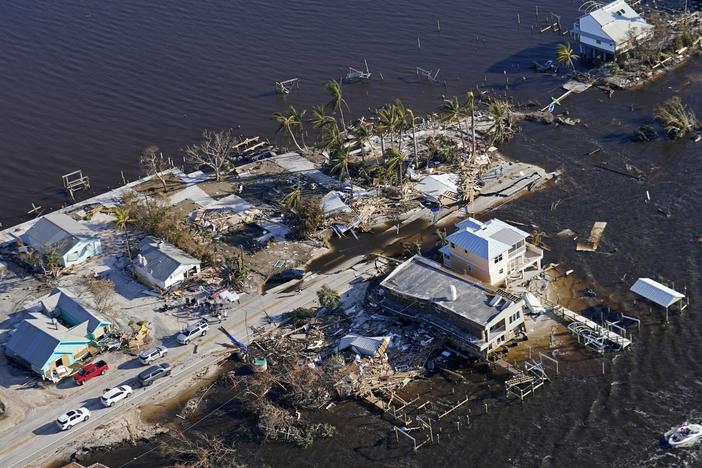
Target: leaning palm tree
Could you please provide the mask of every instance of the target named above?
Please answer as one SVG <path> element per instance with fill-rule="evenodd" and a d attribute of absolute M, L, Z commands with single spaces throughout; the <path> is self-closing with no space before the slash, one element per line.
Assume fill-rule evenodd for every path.
<path fill-rule="evenodd" d="M 334 130 L 334 127 L 337 127 L 336 120 L 333 116 L 326 114 L 324 106 L 318 105 L 312 108 L 312 116 L 309 121 L 313 127 L 319 130 L 320 134 L 320 141 L 323 141 L 327 137 L 327 133 Z"/>
<path fill-rule="evenodd" d="M 330 171 L 339 175 L 339 177 L 342 181 L 350 177 L 349 167 L 350 155 L 350 151 L 348 147 L 344 145 L 339 145 L 333 152 L 331 156 L 331 167 Z"/>
<path fill-rule="evenodd" d="M 455 96 L 449 99 L 445 99 L 440 109 L 441 117 L 441 121 L 446 122 L 456 121 L 458 127 L 458 131 L 461 139 L 464 153 L 466 149 L 465 139 L 461 127 L 460 120 L 463 114 L 463 110 L 457 98 Z"/>
<path fill-rule="evenodd" d="M 345 105 L 348 110 L 348 106 L 346 102 L 343 97 L 342 87 L 339 81 L 331 80 L 326 85 L 326 90 L 331 95 L 331 99 L 327 105 L 332 109 L 333 109 L 334 113 L 339 112 L 342 129 L 346 129 L 343 112 L 343 108 Z"/>
<path fill-rule="evenodd" d="M 277 129 L 276 133 L 286 130 L 290 139 L 298 149 L 298 150 L 303 151 L 302 147 L 298 143 L 293 130 L 302 126 L 302 121 L 301 119 L 305 112 L 306 111 L 298 112 L 293 106 L 289 106 L 285 113 L 273 113 L 272 119 L 279 124 L 279 128 Z"/>
<path fill-rule="evenodd" d="M 555 53 L 556 62 L 562 65 L 571 67 L 574 71 L 575 69 L 574 62 L 578 60 L 579 56 L 575 53 L 571 47 L 570 43 L 561 43 L 556 46 Z"/>
<path fill-rule="evenodd" d="M 488 131 L 491 137 L 491 145 L 499 144 L 505 141 L 510 135 L 511 130 L 509 121 L 510 117 L 510 106 L 507 101 L 495 100 L 490 105 L 489 112 L 494 122 Z"/>
<path fill-rule="evenodd" d="M 672 137 L 678 139 L 682 138 L 694 129 L 697 124 L 697 120 L 693 111 L 686 106 L 679 97 L 675 96 L 664 103 L 656 109 L 654 115 L 663 125 L 666 132 Z"/>
<path fill-rule="evenodd" d="M 129 240 L 128 225 L 135 221 L 130 217 L 130 212 L 127 208 L 123 207 L 118 207 L 114 209 L 113 213 L 115 217 L 115 222 L 117 226 L 120 230 L 124 231 L 126 244 L 127 252 L 131 261 L 132 258 L 130 244 Z"/>
<path fill-rule="evenodd" d="M 297 213 L 301 206 L 302 200 L 302 188 L 300 182 L 294 186 L 292 191 L 290 192 L 282 199 L 281 204 L 287 209 L 293 212 Z"/>

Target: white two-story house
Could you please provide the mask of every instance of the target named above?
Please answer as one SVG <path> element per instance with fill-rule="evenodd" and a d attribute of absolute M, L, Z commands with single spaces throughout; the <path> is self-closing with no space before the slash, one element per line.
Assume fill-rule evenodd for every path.
<path fill-rule="evenodd" d="M 581 17 L 574 23 L 571 33 L 572 37 L 579 45 L 579 54 L 585 58 L 599 58 L 603 60 L 610 60 L 632 48 L 636 42 L 646 40 L 652 36 L 654 27 L 648 23 L 630 6 L 624 0 L 618 0 L 602 6 Z"/>
<path fill-rule="evenodd" d="M 440 249 L 443 256 L 444 266 L 456 272 L 476 278 L 482 282 L 493 286 L 502 285 L 508 277 L 518 276 L 527 269 L 533 269 L 540 270 L 544 251 L 526 242 L 529 234 L 509 224 L 497 219 L 493 219 L 484 223 L 473 218 L 467 218 L 456 225 L 457 230 L 446 238 L 447 244 Z"/>

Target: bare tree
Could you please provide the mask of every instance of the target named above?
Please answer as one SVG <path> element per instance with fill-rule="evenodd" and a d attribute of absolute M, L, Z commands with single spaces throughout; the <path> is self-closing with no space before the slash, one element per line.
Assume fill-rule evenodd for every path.
<path fill-rule="evenodd" d="M 163 156 L 158 147 L 154 145 L 150 145 L 143 149 L 140 158 L 140 166 L 143 172 L 148 176 L 155 176 L 162 182 L 164 193 L 167 189 L 167 184 L 163 172 L 169 169 L 170 167 L 167 160 Z"/>
<path fill-rule="evenodd" d="M 188 146 L 184 150 L 186 162 L 199 166 L 204 166 L 214 171 L 216 180 L 221 180 L 223 173 L 227 171 L 230 165 L 229 157 L 231 154 L 233 145 L 237 144 L 237 138 L 233 135 L 231 130 L 214 131 L 205 129 L 202 135 L 202 140 L 200 143 Z"/>
<path fill-rule="evenodd" d="M 161 443 L 161 450 L 163 454 L 175 458 L 174 466 L 196 468 L 237 468 L 245 466 L 238 463 L 235 458 L 236 451 L 221 438 L 201 433 L 197 433 L 186 435 L 180 430 L 170 431 L 165 441 Z"/>
<path fill-rule="evenodd" d="M 96 312 L 111 319 L 114 327 L 119 328 L 118 324 L 116 322 L 116 312 L 113 306 L 113 298 L 115 290 L 113 281 L 105 279 L 95 279 L 89 283 L 89 290 L 93 297 L 93 301 Z"/>

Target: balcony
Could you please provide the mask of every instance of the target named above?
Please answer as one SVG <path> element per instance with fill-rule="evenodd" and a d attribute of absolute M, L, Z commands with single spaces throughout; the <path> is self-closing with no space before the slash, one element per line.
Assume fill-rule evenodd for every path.
<path fill-rule="evenodd" d="M 525 265 L 529 266 L 534 263 L 538 261 L 539 263 L 543 258 L 543 250 L 531 244 L 526 244 Z"/>

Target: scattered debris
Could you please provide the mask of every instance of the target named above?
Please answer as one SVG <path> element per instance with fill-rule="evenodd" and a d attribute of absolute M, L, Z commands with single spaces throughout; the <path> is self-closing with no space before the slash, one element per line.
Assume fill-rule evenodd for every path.
<path fill-rule="evenodd" d="M 590 252 L 598 250 L 597 249 L 607 223 L 599 221 L 595 222 L 591 230 L 590 235 L 587 241 L 583 242 L 578 242 L 576 245 L 576 251 L 588 251 Z"/>

